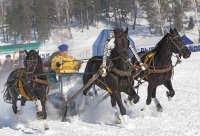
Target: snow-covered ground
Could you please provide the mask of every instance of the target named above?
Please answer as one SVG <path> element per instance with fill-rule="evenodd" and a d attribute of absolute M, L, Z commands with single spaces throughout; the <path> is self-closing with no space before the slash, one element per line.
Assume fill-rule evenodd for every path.
<path fill-rule="evenodd" d="M 158 87 L 157 92 L 157 96 L 163 108 L 163 113 L 156 112 L 155 105 L 153 102 L 146 111 L 139 111 L 145 105 L 147 88 L 147 83 L 142 84 L 139 90 L 140 101 L 136 105 L 132 105 L 130 108 L 126 107 L 128 118 L 128 125 L 116 125 L 115 123 L 114 114 L 110 102 L 110 97 L 98 106 L 94 107 L 88 106 L 85 111 L 74 117 L 73 118 L 72 122 L 61 122 L 59 117 L 57 109 L 53 108 L 49 102 L 47 102 L 47 107 L 48 119 L 47 119 L 50 129 L 46 131 L 43 130 L 43 122 L 36 119 L 36 110 L 33 102 L 27 102 L 25 108 L 25 113 L 19 117 L 19 121 L 17 124 L 14 120 L 12 109 L 10 104 L 5 103 L 2 98 L 3 94 L 0 94 L 0 136 L 7 136 L 13 135 L 18 136 L 23 136 L 27 134 L 36 135 L 51 135 L 53 136 L 58 135 L 81 136 L 95 135 L 96 136 L 131 135 L 142 136 L 140 135 L 161 136 L 189 136 L 200 135 L 200 106 L 199 102 L 200 92 L 199 93 L 200 85 L 200 80 L 199 76 L 200 66 L 200 52 L 196 52 L 191 54 L 190 58 L 183 60 L 181 64 L 175 67 L 174 74 L 172 82 L 176 93 L 171 102 L 168 101 L 166 94 L 167 89 L 163 86 Z M 62 36 L 58 34 L 60 32 L 54 32 L 49 42 L 44 45 L 40 48 L 40 52 L 54 52 L 61 43 L 66 43 L 70 46 L 69 50 L 70 54 L 80 58 L 79 53 L 89 49 L 91 54 L 92 45 L 101 31 L 106 27 L 104 24 L 100 24 L 99 29 L 93 28 L 90 31 L 86 30 L 82 33 L 76 29 L 72 29 L 73 35 L 73 40 L 67 40 L 67 38 L 62 38 Z M 150 38 L 153 37 L 148 34 L 147 26 L 141 26 L 135 30 L 137 31 L 130 31 L 129 34 L 133 40 L 141 44 L 148 46 L 149 43 L 141 40 L 145 38 L 149 38 L 156 44 L 160 37 Z M 193 38 L 192 40 L 197 38 L 197 30 L 193 30 L 191 31 L 186 31 L 187 34 L 191 34 L 189 38 Z M 76 90 L 82 86 L 75 81 L 70 87 L 74 88 Z M 0 83 L 0 90 L 3 90 L 4 83 Z M 85 62 L 81 70 L 82 72 L 86 63 Z M 122 94 L 123 98 L 127 98 L 125 94 Z M 101 90 L 100 92 L 102 95 L 105 91 Z M 93 102 L 93 98 L 89 101 Z M 65 87 L 66 90 L 69 87 Z"/>

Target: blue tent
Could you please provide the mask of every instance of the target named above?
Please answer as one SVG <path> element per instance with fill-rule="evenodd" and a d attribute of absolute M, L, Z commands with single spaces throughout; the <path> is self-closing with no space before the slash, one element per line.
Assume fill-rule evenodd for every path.
<path fill-rule="evenodd" d="M 186 45 L 189 44 L 193 44 L 193 43 L 187 36 L 183 35 L 182 37 L 184 42 Z"/>
<path fill-rule="evenodd" d="M 106 41 L 110 35 L 111 32 L 113 32 L 113 29 L 105 29 L 103 30 L 102 30 L 100 34 L 96 40 L 93 45 L 93 56 L 103 56 L 104 48 L 104 44 L 105 46 Z M 134 41 L 128 36 L 127 38 L 129 39 L 130 43 L 134 49 L 136 49 L 134 43 Z M 129 56 L 132 57 L 133 55 L 130 49 L 129 51 Z"/>

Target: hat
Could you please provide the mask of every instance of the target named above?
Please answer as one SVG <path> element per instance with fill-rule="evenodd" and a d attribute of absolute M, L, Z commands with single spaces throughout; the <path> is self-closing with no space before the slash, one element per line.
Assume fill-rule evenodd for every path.
<path fill-rule="evenodd" d="M 61 51 L 67 51 L 68 49 L 68 45 L 64 44 L 61 45 L 57 48 Z"/>
<path fill-rule="evenodd" d="M 6 55 L 6 58 L 10 57 L 11 59 L 11 55 Z"/>

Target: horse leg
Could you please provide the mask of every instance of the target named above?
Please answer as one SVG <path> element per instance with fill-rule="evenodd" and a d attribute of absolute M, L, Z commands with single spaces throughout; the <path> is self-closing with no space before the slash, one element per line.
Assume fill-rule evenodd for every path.
<path fill-rule="evenodd" d="M 162 112 L 162 107 L 156 96 L 156 91 L 157 87 L 156 86 L 153 90 L 152 95 L 152 97 L 156 106 L 157 110 L 157 111 Z"/>
<path fill-rule="evenodd" d="M 119 107 L 120 111 L 121 114 L 124 120 L 124 124 L 127 124 L 127 118 L 126 111 L 125 107 L 124 107 L 121 99 L 121 95 L 119 91 L 115 92 L 117 91 L 113 92 L 115 98 Z"/>
<path fill-rule="evenodd" d="M 127 99 L 125 100 L 124 101 L 127 106 L 130 106 L 131 104 L 132 99 L 133 101 L 133 103 L 136 104 L 139 100 L 140 98 L 137 93 L 136 93 L 134 88 L 132 87 L 131 91 L 132 92 L 127 94 L 129 95 Z"/>
<path fill-rule="evenodd" d="M 18 122 L 18 116 L 17 107 L 18 109 L 17 104 L 17 97 L 16 99 L 12 99 L 12 107 L 14 114 L 15 121 Z"/>
<path fill-rule="evenodd" d="M 24 107 L 26 102 L 26 98 L 22 96 L 21 99 L 21 105 L 20 110 L 17 111 L 18 114 L 21 115 L 24 113 Z"/>
<path fill-rule="evenodd" d="M 146 106 L 145 104 L 144 108 L 141 109 L 142 111 L 146 109 L 151 103 L 152 99 L 153 86 L 150 82 L 148 85 L 147 93 Z"/>
<path fill-rule="evenodd" d="M 44 94 L 41 98 L 41 103 L 42 107 L 43 117 L 44 129 L 47 130 L 49 129 L 46 119 L 47 117 L 45 106 L 46 102 L 46 94 Z"/>
<path fill-rule="evenodd" d="M 19 94 L 13 89 L 8 89 L 9 92 L 8 92 L 11 98 L 12 102 L 12 107 L 14 114 L 15 121 L 18 122 L 18 113 L 17 108 L 18 110 L 17 103 L 17 99 Z"/>
<path fill-rule="evenodd" d="M 111 104 L 115 114 L 115 119 L 117 124 L 121 124 L 122 123 L 120 118 L 119 115 L 116 105 L 116 101 L 113 94 L 110 94 L 111 102 Z"/>
<path fill-rule="evenodd" d="M 80 104 L 78 105 L 78 109 L 81 110 L 83 110 L 84 106 L 85 108 L 86 95 L 88 91 L 89 91 L 93 84 L 91 84 L 88 88 L 83 91 L 82 99 Z"/>
<path fill-rule="evenodd" d="M 131 95 L 129 95 L 127 99 L 124 100 L 124 102 L 128 107 L 133 104 L 130 102 L 135 98 Z"/>
<path fill-rule="evenodd" d="M 172 86 L 172 84 L 171 80 L 169 80 L 165 82 L 164 85 L 169 91 L 166 92 L 167 98 L 168 96 L 168 100 L 171 101 L 172 98 L 175 94 L 175 92 Z"/>
<path fill-rule="evenodd" d="M 42 112 L 42 108 L 41 101 L 37 99 L 35 103 L 36 103 L 36 107 L 38 112 Z"/>
<path fill-rule="evenodd" d="M 97 91 L 95 87 L 95 85 L 93 85 L 92 89 L 93 87 L 93 91 L 94 95 L 96 98 L 98 95 Z"/>

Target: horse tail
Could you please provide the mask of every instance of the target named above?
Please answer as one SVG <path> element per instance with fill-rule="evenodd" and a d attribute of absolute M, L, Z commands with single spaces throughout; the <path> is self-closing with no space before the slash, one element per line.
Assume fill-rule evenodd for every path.
<path fill-rule="evenodd" d="M 85 84 L 91 79 L 93 75 L 97 73 L 100 68 L 101 63 L 102 65 L 103 56 L 95 56 L 91 58 L 90 58 L 87 63 L 85 69 L 83 77 L 83 83 Z"/>
<path fill-rule="evenodd" d="M 83 81 L 84 85 L 88 82 L 89 78 L 88 80 L 89 72 L 93 71 L 92 70 L 91 63 L 91 59 L 89 59 L 86 65 L 83 77 Z"/>
<path fill-rule="evenodd" d="M 6 85 L 7 87 L 4 93 L 3 98 L 6 103 L 12 103 L 12 99 L 9 91 L 10 87 L 10 83 L 7 81 L 4 86 L 5 87 Z M 4 88 L 4 89 L 5 89 L 6 88 Z"/>

